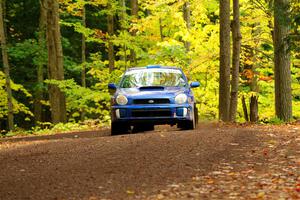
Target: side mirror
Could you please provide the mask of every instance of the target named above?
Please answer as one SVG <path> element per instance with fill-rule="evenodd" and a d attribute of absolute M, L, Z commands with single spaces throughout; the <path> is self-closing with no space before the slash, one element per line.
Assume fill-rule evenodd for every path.
<path fill-rule="evenodd" d="M 191 88 L 195 88 L 200 86 L 200 83 L 198 82 L 191 82 L 190 85 Z"/>
<path fill-rule="evenodd" d="M 117 88 L 115 84 L 113 83 L 109 83 L 108 85 L 108 89 L 112 90 L 116 90 Z"/>

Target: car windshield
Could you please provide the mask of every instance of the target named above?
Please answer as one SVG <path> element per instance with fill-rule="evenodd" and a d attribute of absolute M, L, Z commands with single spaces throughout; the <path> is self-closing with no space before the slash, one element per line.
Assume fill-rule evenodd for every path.
<path fill-rule="evenodd" d="M 182 73 L 181 70 L 175 69 L 151 68 L 153 69 L 141 69 L 133 70 L 126 72 L 120 84 L 121 89 L 122 88 L 129 88 L 142 87 L 153 86 L 174 87 L 182 87 L 186 86 L 186 82 Z"/>

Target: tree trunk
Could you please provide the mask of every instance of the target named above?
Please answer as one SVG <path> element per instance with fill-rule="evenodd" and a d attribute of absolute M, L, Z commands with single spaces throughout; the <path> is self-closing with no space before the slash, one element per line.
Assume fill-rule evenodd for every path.
<path fill-rule="evenodd" d="M 6 41 L 4 25 L 4 7 L 3 9 L 4 0 L 0 0 L 0 36 L 1 42 L 2 56 L 4 71 L 6 78 L 5 84 L 7 95 L 8 116 L 8 128 L 9 130 L 13 130 L 14 128 L 14 120 L 13 111 L 12 94 L 10 80 L 10 68 L 8 58 L 7 48 Z"/>
<path fill-rule="evenodd" d="M 133 19 L 138 19 L 138 8 L 139 10 L 138 4 L 138 0 L 131 0 L 131 15 Z M 136 53 L 133 48 L 132 50 L 131 48 L 130 53 L 130 62 L 132 66 L 136 66 L 137 62 L 136 61 Z M 136 31 L 132 31 L 132 36 L 136 36 Z"/>
<path fill-rule="evenodd" d="M 162 42 L 164 38 L 163 33 L 162 19 L 160 18 L 159 19 L 160 34 L 161 40 Z"/>
<path fill-rule="evenodd" d="M 124 31 L 125 31 L 127 27 L 126 26 L 126 4 L 125 0 L 119 0 L 119 3 L 121 8 L 121 12 L 119 16 L 120 18 L 121 30 Z M 124 55 L 121 56 L 121 61 L 122 59 L 124 63 L 125 71 L 127 68 L 127 54 L 126 56 L 127 47 L 125 43 L 122 47 L 122 51 L 124 52 Z"/>
<path fill-rule="evenodd" d="M 245 120 L 248 121 L 249 121 L 248 113 L 247 109 L 246 100 L 245 102 L 245 98 L 246 97 L 242 96 L 242 104 L 244 115 Z"/>
<path fill-rule="evenodd" d="M 121 11 L 119 15 L 121 27 L 122 30 L 124 30 L 126 26 L 126 4 L 125 0 L 119 0 L 119 4 L 121 9 L 120 9 Z"/>
<path fill-rule="evenodd" d="M 63 58 L 63 54 L 61 40 L 61 36 L 59 22 L 59 6 L 57 0 L 47 0 L 47 36 L 48 58 L 48 75 L 49 79 L 60 80 L 64 80 Z M 53 123 L 66 122 L 66 102 L 64 93 L 60 91 L 59 87 L 50 83 L 48 87 L 49 89 L 49 97 L 51 109 L 51 115 Z"/>
<path fill-rule="evenodd" d="M 288 36 L 290 27 L 289 10 L 289 0 L 275 0 L 274 3 L 274 54 L 275 74 L 274 72 L 275 78 L 275 101 L 276 113 L 277 117 L 287 122 L 291 120 L 292 116 L 292 106 L 291 83 L 290 55 L 289 49 Z"/>
<path fill-rule="evenodd" d="M 190 7 L 190 3 L 188 0 L 184 5 L 184 9 L 183 7 L 184 13 L 184 19 L 186 23 L 187 30 L 189 31 L 191 27 L 190 22 L 190 18 L 191 12 Z M 191 51 L 190 50 L 191 43 L 189 41 L 185 41 L 185 47 L 187 52 Z"/>
<path fill-rule="evenodd" d="M 230 109 L 229 113 L 230 117 L 230 121 L 234 122 L 236 118 L 236 114 L 238 101 L 238 96 L 239 78 L 239 74 L 240 56 L 241 40 L 240 25 L 239 14 L 240 16 L 239 7 L 239 0 L 233 0 L 233 13 L 232 34 L 233 45 L 232 62 L 232 73 L 231 88 Z"/>
<path fill-rule="evenodd" d="M 220 66 L 219 93 L 219 119 L 226 122 L 229 121 L 229 117 L 230 97 L 230 1 L 228 0 L 220 0 Z"/>
<path fill-rule="evenodd" d="M 257 122 L 258 120 L 258 97 L 254 95 L 251 95 L 250 100 L 250 121 L 253 122 Z"/>
<path fill-rule="evenodd" d="M 86 87 L 86 63 L 85 65 L 86 59 L 86 39 L 84 34 L 82 34 L 82 45 L 81 49 L 82 61 L 82 70 L 81 75 L 82 87 Z M 83 5 L 82 12 L 82 23 L 83 27 L 86 27 L 86 12 L 85 5 Z"/>
<path fill-rule="evenodd" d="M 40 62 L 38 63 L 37 70 L 37 82 L 38 86 L 34 103 L 34 110 L 35 122 L 39 122 L 43 121 L 42 116 L 42 111 L 43 107 L 41 102 L 44 98 L 43 86 L 44 76 L 44 65 L 42 62 L 42 54 L 45 50 L 45 37 L 47 14 L 43 0 L 41 0 L 40 11 L 39 31 L 38 35 L 39 51 Z"/>
<path fill-rule="evenodd" d="M 81 49 L 82 61 L 82 66 L 81 77 L 82 87 L 86 87 L 86 39 L 84 34 L 82 34 L 82 45 Z M 82 12 L 82 23 L 83 27 L 86 27 L 86 12 L 85 5 L 83 5 Z M 83 121 L 85 117 L 85 113 L 84 109 L 81 113 L 81 120 Z"/>
<path fill-rule="evenodd" d="M 115 64 L 114 48 L 113 43 L 111 40 L 111 38 L 114 34 L 114 17 L 111 11 L 110 11 L 107 16 L 108 32 L 109 37 L 108 40 L 108 51 L 109 67 L 109 72 L 112 72 L 114 70 Z M 111 6 L 109 2 L 109 9 L 111 9 Z"/>
<path fill-rule="evenodd" d="M 251 52 L 251 56 L 253 60 L 253 64 L 251 66 L 251 70 L 253 74 L 250 81 L 250 87 L 251 91 L 256 93 L 257 94 L 259 93 L 258 78 L 256 67 L 257 60 L 256 57 L 256 53 L 253 49 Z M 258 120 L 258 97 L 253 95 L 251 95 L 250 100 L 250 121 L 253 122 L 257 122 Z"/>

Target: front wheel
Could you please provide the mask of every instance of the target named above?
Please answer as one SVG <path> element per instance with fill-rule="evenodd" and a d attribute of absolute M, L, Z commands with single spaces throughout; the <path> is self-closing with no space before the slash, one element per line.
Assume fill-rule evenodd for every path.
<path fill-rule="evenodd" d="M 196 128 L 199 122 L 198 108 L 197 108 L 195 103 L 194 110 L 194 114 L 195 124 Z"/>
<path fill-rule="evenodd" d="M 112 122 L 111 125 L 111 134 L 112 136 L 115 135 L 125 134 L 128 133 L 128 132 L 130 128 L 130 126 L 125 122 Z"/>
<path fill-rule="evenodd" d="M 195 129 L 198 122 L 198 111 L 196 107 L 194 107 L 194 116 L 192 120 L 183 121 L 178 123 L 177 127 L 182 129 L 185 130 L 193 130 Z"/>
<path fill-rule="evenodd" d="M 178 123 L 177 127 L 182 129 L 183 130 L 191 130 L 195 129 L 196 126 L 195 121 L 194 119 L 192 120 L 185 121 Z"/>

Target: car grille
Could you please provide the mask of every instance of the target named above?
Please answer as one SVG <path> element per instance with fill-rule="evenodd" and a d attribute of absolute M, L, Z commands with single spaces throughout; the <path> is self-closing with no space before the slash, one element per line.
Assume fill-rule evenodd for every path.
<path fill-rule="evenodd" d="M 170 100 L 165 98 L 160 98 L 158 99 L 135 99 L 133 100 L 133 104 L 170 104 Z"/>
<path fill-rule="evenodd" d="M 167 109 L 158 109 L 156 110 L 132 110 L 132 117 L 170 117 L 171 115 L 171 110 Z"/>

